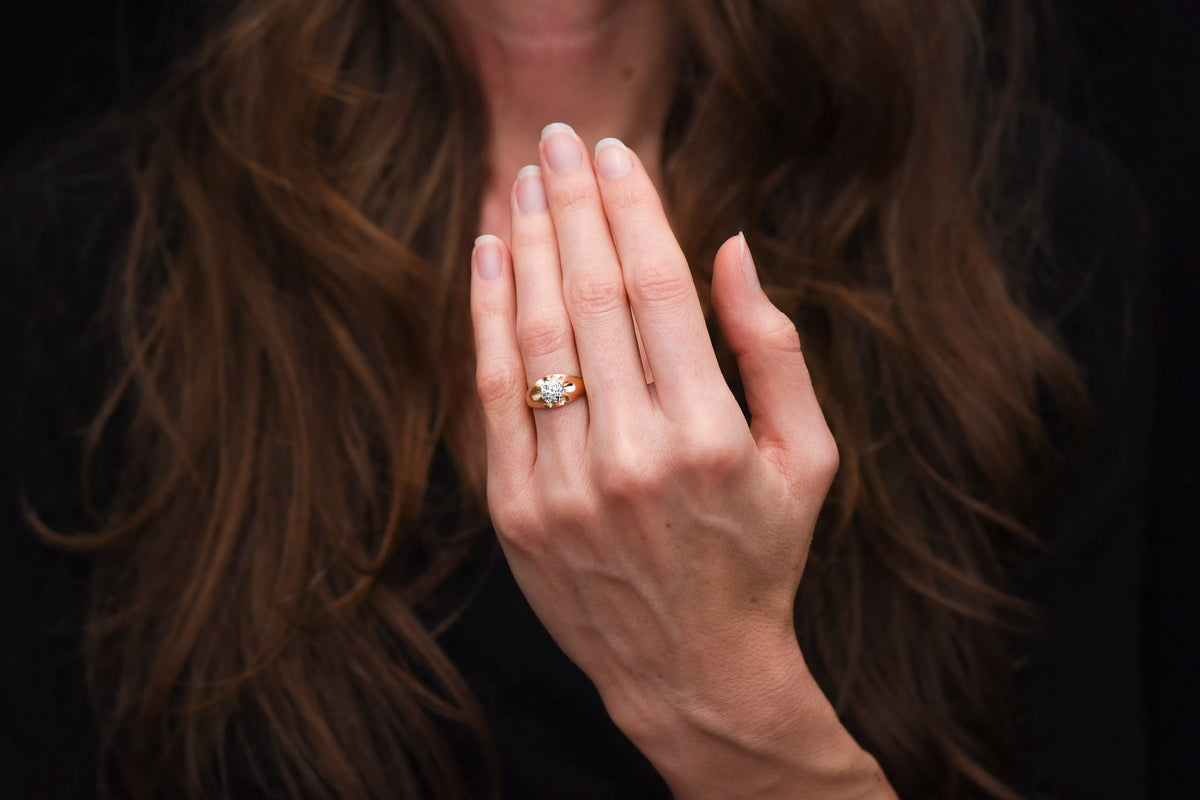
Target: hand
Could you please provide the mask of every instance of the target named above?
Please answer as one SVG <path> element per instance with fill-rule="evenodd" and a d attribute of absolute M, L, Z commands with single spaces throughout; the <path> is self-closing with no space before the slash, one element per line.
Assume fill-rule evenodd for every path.
<path fill-rule="evenodd" d="M 743 236 L 733 237 L 717 252 L 712 297 L 724 336 L 737 357 L 753 421 L 748 426 L 718 367 L 688 265 L 671 231 L 657 193 L 637 156 L 614 139 L 599 143 L 594 169 L 574 131 L 556 124 L 543 132 L 539 168 L 522 170 L 512 193 L 511 254 L 496 237 L 480 237 L 474 256 L 472 311 L 476 331 L 479 393 L 486 417 L 489 502 L 493 521 L 514 575 L 535 612 L 568 656 L 593 679 L 612 718 L 661 770 L 677 792 L 690 792 L 703 768 L 728 755 L 755 766 L 764 787 L 792 774 L 820 780 L 865 763 L 804 667 L 793 629 L 793 605 L 817 517 L 837 467 L 837 448 L 815 398 L 795 328 L 760 289 Z M 559 408 L 530 411 L 523 400 L 529 384 L 552 372 L 581 375 L 587 398 Z M 797 726 L 820 741 L 777 743 L 798 733 Z M 742 770 L 743 788 L 758 784 Z"/>

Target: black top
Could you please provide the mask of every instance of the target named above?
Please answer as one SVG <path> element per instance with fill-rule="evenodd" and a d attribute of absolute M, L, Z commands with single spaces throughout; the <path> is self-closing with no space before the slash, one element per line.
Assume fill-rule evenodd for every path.
<path fill-rule="evenodd" d="M 1025 789 L 1032 797 L 1137 799 L 1146 793 L 1140 636 L 1143 497 L 1147 469 L 1152 372 L 1151 291 L 1141 205 L 1129 179 L 1095 143 L 1068 131 L 1052 177 L 1048 208 L 1049 258 L 1038 267 L 1037 301 L 1086 372 L 1096 417 L 1086 457 L 1058 488 L 1038 532 L 1050 544 L 1044 555 L 1028 565 L 1031 593 L 1045 613 L 1047 635 L 1036 644 L 1022 678 Z M 96 314 L 119 237 L 130 214 L 109 146 L 75 150 L 48 169 L 30 172 L 0 192 L 0 320 L 10 361 L 3 373 L 0 505 L 0 795 L 7 797 L 87 797 L 95 793 L 97 735 L 83 683 L 80 642 L 90 559 L 40 546 L 21 520 L 16 489 L 21 478 L 27 495 L 61 530 L 87 526 L 78 498 L 79 437 L 96 409 L 111 361 L 113 334 Z M 640 798 L 670 796 L 653 769 L 609 721 L 592 685 L 558 649 L 527 606 L 502 557 L 491 566 L 479 595 L 442 643 L 478 695 L 497 738 L 508 797 Z"/>

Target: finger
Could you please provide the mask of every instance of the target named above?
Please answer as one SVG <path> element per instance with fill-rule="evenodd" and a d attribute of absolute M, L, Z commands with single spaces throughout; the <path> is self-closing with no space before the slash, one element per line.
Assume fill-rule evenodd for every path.
<path fill-rule="evenodd" d="M 526 377 L 515 333 L 516 297 L 509 255 L 502 242 L 496 236 L 486 235 L 478 238 L 472 255 L 471 308 L 476 346 L 476 375 L 477 389 L 484 413 L 489 469 L 489 485 L 496 478 L 515 488 L 525 485 L 535 463 L 536 445 L 534 427 L 524 399 Z"/>
<path fill-rule="evenodd" d="M 600 190 L 632 310 L 658 394 L 666 408 L 692 408 L 691 402 L 710 390 L 728 394 L 710 339 L 690 268 L 665 215 L 658 193 L 639 159 L 617 139 L 605 139 L 597 144 L 595 162 Z"/>
<path fill-rule="evenodd" d="M 739 234 L 724 243 L 716 255 L 713 277 L 713 305 L 725 340 L 736 357 L 752 419 L 751 430 L 760 451 L 777 466 L 792 474 L 814 460 L 832 460 L 836 471 L 836 449 L 814 392 L 796 328 L 788 316 L 773 305 L 760 287 L 752 258 L 743 235 Z"/>
<path fill-rule="evenodd" d="M 587 382 L 591 420 L 625 420 L 627 410 L 646 405 L 648 395 L 620 267 L 611 238 L 592 167 L 579 138 L 569 127 L 557 122 L 544 130 L 541 146 L 542 173 L 558 243 L 565 305 L 573 326 L 583 377 Z"/>
<path fill-rule="evenodd" d="M 580 371 L 572 327 L 563 299 L 557 238 L 549 211 L 539 166 L 528 166 L 518 173 L 511 198 L 511 224 L 510 243 L 516 291 L 516 331 L 528 385 L 549 374 L 562 373 L 579 376 Z M 586 436 L 587 420 L 587 403 L 573 402 L 564 407 L 536 410 L 534 416 L 540 449 L 558 450 L 570 447 L 577 454 Z"/>

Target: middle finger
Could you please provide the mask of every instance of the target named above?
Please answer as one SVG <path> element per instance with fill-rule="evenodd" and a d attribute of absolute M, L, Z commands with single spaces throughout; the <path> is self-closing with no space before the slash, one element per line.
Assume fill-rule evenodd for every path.
<path fill-rule="evenodd" d="M 621 270 L 591 163 L 579 137 L 567 126 L 557 122 L 543 129 L 540 152 L 546 191 L 558 241 L 563 282 L 563 296 L 574 331 L 576 345 L 588 391 L 592 421 L 627 419 L 623 412 L 646 404 L 648 393 Z"/>

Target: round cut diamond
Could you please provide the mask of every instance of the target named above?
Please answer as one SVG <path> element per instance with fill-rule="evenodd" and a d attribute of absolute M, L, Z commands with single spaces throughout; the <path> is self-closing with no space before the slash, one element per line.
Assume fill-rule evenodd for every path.
<path fill-rule="evenodd" d="M 555 377 L 550 377 L 542 380 L 540 389 L 542 400 L 549 405 L 555 405 L 563 402 L 564 396 L 564 386 L 561 380 Z"/>

